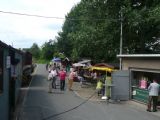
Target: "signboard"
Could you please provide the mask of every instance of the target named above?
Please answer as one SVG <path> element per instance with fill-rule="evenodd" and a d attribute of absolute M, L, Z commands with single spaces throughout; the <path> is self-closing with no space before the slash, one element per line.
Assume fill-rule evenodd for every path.
<path fill-rule="evenodd" d="M 147 89 L 133 88 L 133 95 L 132 93 L 133 97 L 132 98 L 139 101 L 146 103 L 147 103 L 148 99 L 148 94 L 149 94 Z"/>

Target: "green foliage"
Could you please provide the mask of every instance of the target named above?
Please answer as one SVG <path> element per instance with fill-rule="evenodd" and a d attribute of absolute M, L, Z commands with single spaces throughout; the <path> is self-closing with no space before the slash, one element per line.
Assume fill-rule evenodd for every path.
<path fill-rule="evenodd" d="M 36 43 L 33 43 L 33 44 L 29 50 L 29 52 L 31 52 L 33 56 L 33 58 L 38 59 L 40 58 L 41 51 L 39 47 Z"/>
<path fill-rule="evenodd" d="M 41 64 L 46 64 L 50 62 L 50 60 L 43 59 L 40 59 L 36 60 L 36 63 Z"/>
<path fill-rule="evenodd" d="M 53 57 L 57 57 L 62 59 L 61 60 L 65 59 L 66 56 L 62 53 L 58 52 L 55 52 L 53 55 Z"/>
<path fill-rule="evenodd" d="M 115 21 L 111 22 L 107 13 L 107 2 L 104 0 L 98 1 L 100 0 L 82 0 L 81 3 L 74 7 L 68 15 L 67 14 L 66 20 L 63 26 L 63 30 L 61 34 L 59 34 L 59 38 L 63 44 L 67 47 L 67 46 L 71 46 L 70 49 L 63 51 L 69 51 L 70 54 L 68 54 L 71 58 L 75 60 L 81 58 L 90 58 L 93 60 L 101 61 L 102 60 L 107 61 L 111 61 L 115 60 L 118 49 L 117 45 L 112 41 L 114 36 L 110 35 L 112 33 L 119 36 L 119 31 L 117 31 L 117 27 L 119 27 L 119 26 L 115 24 Z M 69 18 L 73 19 L 75 20 L 70 20 Z M 68 45 L 65 45 L 67 41 Z M 112 27 L 115 26 L 115 28 Z M 60 43 L 59 40 L 58 43 Z M 119 37 L 118 40 L 119 42 Z"/>
<path fill-rule="evenodd" d="M 44 44 L 42 48 L 41 57 L 46 59 L 50 59 L 54 56 L 59 56 L 59 53 L 64 53 L 64 55 L 73 59 L 73 60 L 77 60 L 81 58 L 89 58 L 95 61 L 113 62 L 118 61 L 116 55 L 119 54 L 120 38 L 120 31 L 121 33 L 120 24 L 122 21 L 123 25 L 123 54 L 150 53 L 159 53 L 160 51 L 160 17 L 160 0 L 81 0 L 81 2 L 72 8 L 70 12 L 67 15 L 61 31 L 56 38 L 57 42 L 49 42 Z M 122 12 L 122 17 L 120 16 Z"/>
<path fill-rule="evenodd" d="M 149 0 L 151 1 L 145 0 L 143 1 L 137 0 L 139 3 L 139 5 L 135 6 L 135 5 L 130 8 L 126 13 L 124 17 L 125 17 L 124 24 L 124 39 L 123 44 L 124 42 L 124 52 L 127 53 L 157 53 L 157 47 L 155 50 L 154 48 L 156 42 L 157 44 L 159 39 L 159 28 L 158 28 L 160 21 L 160 19 L 158 19 L 157 11 L 160 7 L 160 2 L 159 2 L 156 0 Z M 156 15 L 157 17 L 153 17 Z M 130 44 L 131 43 L 133 44 Z M 158 44 L 156 46 L 158 45 L 159 46 Z"/>
<path fill-rule="evenodd" d="M 41 58 L 44 59 L 49 60 L 53 58 L 53 56 L 55 48 L 54 41 L 53 40 L 49 40 L 49 42 L 45 42 L 42 47 Z"/>

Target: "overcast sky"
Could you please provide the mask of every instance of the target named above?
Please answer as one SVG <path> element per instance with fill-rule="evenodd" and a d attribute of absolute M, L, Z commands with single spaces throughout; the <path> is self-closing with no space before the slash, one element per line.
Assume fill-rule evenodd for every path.
<path fill-rule="evenodd" d="M 5 14 L 0 12 L 0 40 L 4 42 L 9 45 L 13 45 L 13 47 L 18 48 L 26 48 L 31 47 L 33 43 L 37 43 L 40 46 L 45 42 L 49 40 L 50 39 L 54 39 L 56 35 L 57 37 L 57 32 L 61 31 L 61 28 L 63 24 L 64 20 L 65 19 L 49 19 L 36 17 L 32 17 L 22 16 L 10 14 Z M 64 18 L 74 5 L 75 5 L 81 0 L 0 0 L 0 11 L 11 12 L 40 15 L 43 16 L 47 16 Z"/>

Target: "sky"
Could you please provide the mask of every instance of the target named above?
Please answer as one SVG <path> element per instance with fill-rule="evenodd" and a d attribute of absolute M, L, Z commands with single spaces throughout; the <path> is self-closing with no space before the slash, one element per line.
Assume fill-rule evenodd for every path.
<path fill-rule="evenodd" d="M 0 12 L 0 40 L 5 43 L 14 47 L 15 48 L 29 48 L 34 44 L 32 43 L 37 43 L 40 47 L 46 42 L 50 39 L 55 39 L 55 36 L 56 38 L 58 32 L 62 30 L 61 29 L 65 19 L 46 18 L 21 16 L 19 15 L 8 14 L 2 13 Z M 75 6 L 81 0 L 0 0 L 0 11 L 8 12 L 22 13 L 27 14 L 45 16 L 64 18 L 65 18 L 65 14 L 66 16 L 74 5 Z"/>

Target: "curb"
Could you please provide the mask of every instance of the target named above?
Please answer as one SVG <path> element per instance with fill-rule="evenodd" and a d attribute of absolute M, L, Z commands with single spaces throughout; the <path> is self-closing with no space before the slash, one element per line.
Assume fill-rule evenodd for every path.
<path fill-rule="evenodd" d="M 25 90 L 24 95 L 22 99 L 22 103 L 21 104 L 20 103 L 18 107 L 18 104 L 15 111 L 15 114 L 13 120 L 19 120 L 19 115 L 21 111 L 20 111 L 22 107 L 23 105 L 24 107 L 24 103 L 25 103 L 28 92 L 29 89 L 31 85 L 33 78 L 34 77 L 32 77 L 30 82 L 28 86 L 28 87 L 24 88 L 20 88 Z M 34 75 L 36 73 L 38 65 L 36 65 L 34 72 L 31 74 Z M 22 94 L 22 93 L 21 92 L 21 94 Z M 21 95 L 20 94 L 20 96 L 21 96 Z"/>
<path fill-rule="evenodd" d="M 23 100 L 22 106 L 24 106 L 24 102 L 25 103 L 28 92 L 29 89 L 31 85 L 33 78 L 32 76 L 30 83 L 26 89 L 27 89 L 26 92 L 26 93 Z M 38 66 L 37 64 L 35 68 L 35 69 L 32 75 L 34 75 L 36 73 Z"/>

